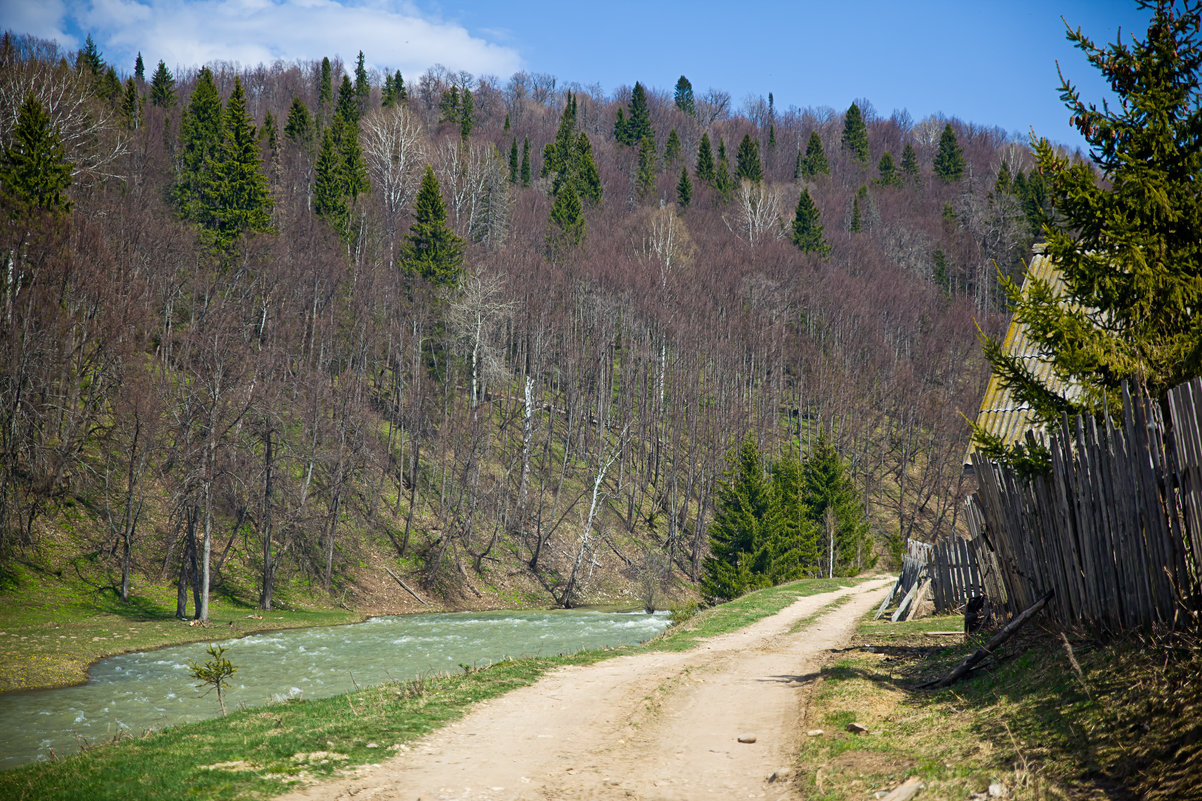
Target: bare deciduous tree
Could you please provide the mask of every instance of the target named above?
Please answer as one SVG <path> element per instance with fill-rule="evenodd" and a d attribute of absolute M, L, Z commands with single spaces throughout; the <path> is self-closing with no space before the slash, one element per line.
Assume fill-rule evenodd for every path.
<path fill-rule="evenodd" d="M 379 193 L 387 213 L 391 215 L 399 214 L 410 205 L 416 192 L 424 162 L 426 149 L 421 123 L 402 102 L 389 107 L 375 109 L 367 114 L 360 123 L 360 140 L 373 186 Z"/>

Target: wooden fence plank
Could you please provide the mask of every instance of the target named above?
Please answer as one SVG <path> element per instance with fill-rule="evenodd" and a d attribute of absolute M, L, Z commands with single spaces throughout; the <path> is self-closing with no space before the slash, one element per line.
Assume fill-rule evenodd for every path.
<path fill-rule="evenodd" d="M 1051 590 L 1054 594 L 1049 610 L 1064 627 L 1084 626 L 1110 632 L 1172 622 L 1181 603 L 1202 609 L 1202 376 L 1172 390 L 1167 397 L 1167 420 L 1156 401 L 1134 396 L 1125 386 L 1123 418 L 1062 417 L 1060 429 L 1047 443 L 1052 456 L 1052 472 L 1028 481 L 973 454 L 979 489 L 965 510 L 974 539 L 941 544 L 931 558 L 936 605 L 949 607 L 980 591 L 1015 614 Z"/>

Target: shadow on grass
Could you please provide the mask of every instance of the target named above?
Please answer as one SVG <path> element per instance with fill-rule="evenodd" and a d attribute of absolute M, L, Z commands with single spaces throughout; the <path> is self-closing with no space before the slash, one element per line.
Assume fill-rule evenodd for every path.
<path fill-rule="evenodd" d="M 151 598 L 132 594 L 128 601 L 122 601 L 116 589 L 111 587 L 99 587 L 92 604 L 96 611 L 114 615 L 130 621 L 141 622 L 172 620 L 175 616 L 175 609 L 160 603 Z"/>

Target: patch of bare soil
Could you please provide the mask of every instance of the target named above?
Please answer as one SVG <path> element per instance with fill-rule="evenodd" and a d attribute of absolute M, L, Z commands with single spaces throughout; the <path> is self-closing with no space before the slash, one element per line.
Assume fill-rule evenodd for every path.
<path fill-rule="evenodd" d="M 798 752 L 803 706 L 826 652 L 848 640 L 857 619 L 881 599 L 890 578 L 852 588 L 801 599 L 780 613 L 736 632 L 710 639 L 689 652 L 641 654 L 555 671 L 533 685 L 481 705 L 461 721 L 427 737 L 389 762 L 359 770 L 350 776 L 295 791 L 287 799 L 395 799 L 436 801 L 513 801 L 603 799 L 781 799 L 790 797 L 788 770 Z M 796 624 L 839 597 L 851 594 L 851 600 L 792 634 Z"/>

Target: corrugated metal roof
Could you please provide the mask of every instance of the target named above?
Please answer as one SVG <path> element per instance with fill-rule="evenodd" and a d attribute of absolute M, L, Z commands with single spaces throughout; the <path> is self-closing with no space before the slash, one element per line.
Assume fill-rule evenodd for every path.
<path fill-rule="evenodd" d="M 1046 433 L 1036 426 L 1034 412 L 1028 404 L 1018 402 L 1007 388 L 1002 386 L 997 375 L 991 374 L 976 420 L 977 424 L 990 434 L 1000 437 L 1007 446 L 1025 438 L 1026 433 L 1033 430 L 1041 441 L 1046 439 Z M 1037 343 L 1029 337 L 1026 326 L 1012 319 L 1003 343 L 1004 349 L 1024 362 L 1043 384 L 1054 391 L 1064 391 L 1065 385 L 1052 374 L 1051 364 L 1041 357 Z M 1026 270 L 1022 290 L 1026 292 L 1031 278 L 1043 279 L 1055 293 L 1059 295 L 1063 288 L 1063 277 L 1045 252 L 1042 243 L 1034 246 L 1032 259 Z M 971 455 L 977 451 L 976 442 L 970 442 L 965 458 L 965 466 L 971 468 Z"/>

